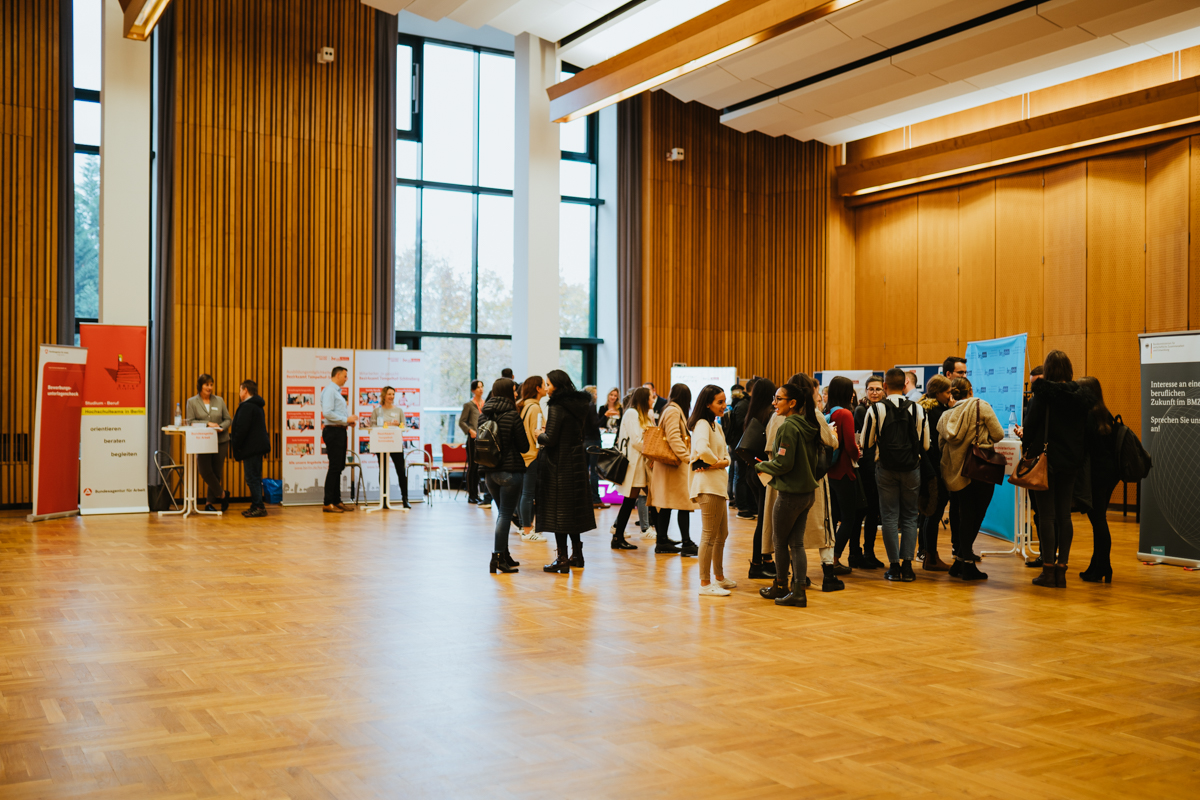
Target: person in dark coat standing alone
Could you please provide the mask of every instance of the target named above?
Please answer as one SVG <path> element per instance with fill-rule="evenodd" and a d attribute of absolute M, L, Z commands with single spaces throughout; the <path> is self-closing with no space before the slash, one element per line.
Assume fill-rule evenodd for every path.
<path fill-rule="evenodd" d="M 571 567 L 583 568 L 584 564 L 580 534 L 597 528 L 590 493 L 587 459 L 583 443 L 585 426 L 589 417 L 591 398 L 587 392 L 577 390 L 567 373 L 561 370 L 552 370 L 547 375 L 549 386 L 548 416 L 545 430 L 539 438 L 544 464 L 540 472 L 536 500 L 537 506 L 536 531 L 555 533 L 558 557 L 543 569 L 547 572 L 568 573 Z M 567 537 L 572 541 L 572 555 L 567 557 Z"/>
<path fill-rule="evenodd" d="M 270 441 L 265 422 L 264 401 L 259 395 L 256 381 L 246 380 L 240 384 L 240 403 L 235 413 L 230 432 L 231 447 L 234 459 L 243 463 L 244 475 L 251 494 L 251 507 L 242 515 L 249 518 L 266 517 L 267 513 L 263 502 L 262 485 L 262 458 L 270 452 Z"/>

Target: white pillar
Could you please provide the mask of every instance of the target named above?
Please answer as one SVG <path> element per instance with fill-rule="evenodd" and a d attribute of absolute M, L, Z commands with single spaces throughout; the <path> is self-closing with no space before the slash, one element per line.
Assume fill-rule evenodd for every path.
<path fill-rule="evenodd" d="M 101 323 L 142 325 L 149 322 L 150 280 L 150 221 L 151 199 L 150 174 L 151 140 L 151 44 L 122 38 L 123 14 L 120 3 L 104 2 L 101 109 L 102 117 L 99 217 L 99 310 Z"/>
<path fill-rule="evenodd" d="M 598 195 L 604 202 L 597 210 L 597 337 L 605 340 L 597 348 L 597 377 L 598 393 L 602 399 L 610 388 L 620 385 L 619 355 L 620 351 L 618 313 L 617 268 L 618 213 L 617 122 L 618 111 L 616 105 L 611 105 L 599 111 L 599 160 Z"/>
<path fill-rule="evenodd" d="M 515 38 L 516 82 L 514 187 L 513 336 L 512 343 L 513 367 L 517 375 L 544 374 L 559 367 L 559 304 L 560 290 L 559 267 L 559 164 L 561 152 L 558 126 L 550 120 L 549 100 L 545 90 L 557 80 L 559 68 L 554 44 L 525 32 Z"/>

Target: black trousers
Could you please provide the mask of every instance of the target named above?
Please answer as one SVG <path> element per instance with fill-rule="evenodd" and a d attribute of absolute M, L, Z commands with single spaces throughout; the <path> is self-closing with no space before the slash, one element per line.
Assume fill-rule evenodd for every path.
<path fill-rule="evenodd" d="M 397 481 L 400 487 L 402 500 L 404 503 L 408 503 L 408 484 L 406 472 L 406 466 L 403 452 L 393 452 L 390 454 L 392 462 L 396 469 Z M 382 466 L 384 454 L 378 454 Z"/>
<path fill-rule="evenodd" d="M 347 450 L 347 428 L 342 426 L 324 426 L 322 433 L 322 441 L 324 442 L 328 459 L 328 468 L 325 481 L 324 492 L 324 505 L 334 505 L 341 502 L 341 476 L 346 466 Z"/>
<path fill-rule="evenodd" d="M 753 538 L 752 563 L 759 564 L 763 562 L 762 542 L 763 534 L 765 495 L 766 488 L 759 479 L 757 471 L 748 465 L 745 471 L 749 476 L 744 482 L 750 492 L 752 507 L 758 515 Z"/>
<path fill-rule="evenodd" d="M 920 530 L 920 550 L 927 557 L 937 553 L 938 549 L 938 538 L 943 516 L 950 501 L 950 493 L 945 484 L 939 478 L 938 482 L 936 503 L 933 514 L 924 517 L 922 526 Z M 952 536 L 952 549 L 954 540 Z"/>
<path fill-rule="evenodd" d="M 1040 534 L 1041 552 L 1044 564 L 1067 565 L 1073 537 L 1073 528 L 1071 512 L 1076 471 L 1054 472 L 1052 468 L 1049 478 L 1049 488 L 1045 491 L 1029 492 L 1040 515 Z"/>
<path fill-rule="evenodd" d="M 1111 497 L 1119 481 L 1115 475 L 1099 473 L 1093 466 L 1091 477 L 1092 509 L 1087 515 L 1092 525 L 1094 545 L 1092 558 L 1089 567 L 1101 570 L 1111 567 L 1110 555 L 1111 551 L 1111 535 L 1107 519 L 1107 512 Z"/>
<path fill-rule="evenodd" d="M 862 532 L 864 553 L 874 555 L 874 548 L 880 524 L 879 501 L 878 489 L 875 476 L 873 463 L 869 468 L 860 468 L 860 477 L 863 482 L 863 487 L 867 506 L 863 518 Z M 855 531 L 854 539 L 856 545 L 858 535 Z"/>
<path fill-rule="evenodd" d="M 949 493 L 949 499 L 952 545 L 955 557 L 962 561 L 975 561 L 974 544 L 994 493 L 995 485 L 985 481 L 973 480 L 966 488 Z M 926 550 L 926 555 L 932 551 Z"/>
<path fill-rule="evenodd" d="M 468 438 L 466 445 L 467 466 L 465 478 L 469 501 L 473 502 L 479 499 L 479 483 L 480 479 L 479 470 L 474 460 L 475 450 L 475 438 Z"/>
<path fill-rule="evenodd" d="M 246 456 L 243 461 L 244 476 L 250 492 L 252 508 L 264 508 L 262 488 L 262 455 Z"/>
<path fill-rule="evenodd" d="M 592 495 L 592 500 L 594 504 L 601 502 L 599 491 L 598 455 L 587 454 L 589 473 L 589 482 Z M 585 440 L 584 444 L 585 452 L 592 447 L 600 448 L 601 442 L 598 438 L 594 440 Z"/>
<path fill-rule="evenodd" d="M 847 545 L 851 543 L 851 553 L 857 555 L 861 552 L 857 541 L 862 519 L 856 508 L 858 503 L 857 497 L 858 487 L 854 478 L 846 476 L 841 478 L 826 477 L 827 483 L 830 490 L 831 502 L 837 506 L 839 519 L 835 535 L 835 557 L 840 558 Z"/>
<path fill-rule="evenodd" d="M 224 463 L 229 449 L 229 441 L 218 443 L 218 452 L 197 455 L 197 466 L 200 478 L 206 483 L 207 493 L 207 502 L 211 505 L 217 505 L 223 500 L 224 492 L 222 481 Z"/>

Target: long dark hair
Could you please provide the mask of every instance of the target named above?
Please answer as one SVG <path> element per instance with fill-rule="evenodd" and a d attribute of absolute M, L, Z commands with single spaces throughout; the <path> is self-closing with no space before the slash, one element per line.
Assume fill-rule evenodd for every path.
<path fill-rule="evenodd" d="M 687 426 L 689 431 L 694 431 L 696 424 L 702 420 L 708 422 L 712 427 L 716 427 L 715 415 L 709 407 L 719 395 L 726 391 L 717 385 L 709 384 L 701 389 L 697 397 L 695 406 L 688 420 Z"/>
<path fill-rule="evenodd" d="M 765 425 L 772 411 L 772 402 L 777 388 L 768 378 L 758 378 L 754 386 L 746 419 L 757 419 Z"/>
<path fill-rule="evenodd" d="M 1043 378 L 1055 382 L 1068 382 L 1073 380 L 1073 368 L 1070 360 L 1066 353 L 1060 350 L 1052 350 L 1047 355 L 1044 362 L 1044 373 Z"/>
<path fill-rule="evenodd" d="M 521 386 L 519 396 L 521 401 L 532 400 L 536 401 L 538 398 L 537 393 L 537 389 L 543 385 L 543 378 L 539 375 L 534 375 L 525 379 Z"/>
<path fill-rule="evenodd" d="M 817 408 L 814 396 L 819 385 L 815 379 L 804 373 L 798 373 L 795 377 L 797 380 L 790 385 L 797 387 L 803 395 L 802 399 L 805 405 L 805 415 L 809 422 L 817 424 Z M 792 396 L 789 392 L 789 400 Z"/>
<path fill-rule="evenodd" d="M 494 381 L 491 391 L 490 398 L 515 402 L 517 384 L 513 380 L 506 378 L 501 378 Z"/>
<path fill-rule="evenodd" d="M 547 374 L 547 378 L 554 387 L 556 393 L 573 393 L 577 391 L 570 376 L 563 370 L 556 369 L 551 371 Z"/>
<path fill-rule="evenodd" d="M 686 384 L 678 383 L 671 387 L 668 401 L 679 405 L 686 419 L 691 409 L 691 390 Z"/>
<path fill-rule="evenodd" d="M 853 383 L 850 379 L 843 376 L 835 376 L 829 384 L 828 404 L 830 408 L 839 407 L 852 410 L 854 405 L 854 397 Z"/>
<path fill-rule="evenodd" d="M 813 387 L 807 387 L 789 383 L 778 388 L 787 394 L 788 399 L 796 402 L 795 414 L 801 415 L 814 425 L 817 423 L 816 416 L 815 402 L 813 396 Z"/>
<path fill-rule="evenodd" d="M 1078 381 L 1079 385 L 1089 391 L 1096 401 L 1089 413 L 1095 421 L 1100 435 L 1106 436 L 1111 433 L 1113 417 L 1104 400 L 1102 387 L 1099 380 L 1092 376 L 1084 376 Z"/>

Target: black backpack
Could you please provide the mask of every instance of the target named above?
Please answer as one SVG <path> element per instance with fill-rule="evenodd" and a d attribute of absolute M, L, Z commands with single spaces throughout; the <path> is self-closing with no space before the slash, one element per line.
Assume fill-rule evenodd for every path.
<path fill-rule="evenodd" d="M 1126 483 L 1136 483 L 1146 478 L 1152 466 L 1152 459 L 1134 432 L 1124 424 L 1121 416 L 1117 415 L 1114 419 L 1113 425 L 1115 457 L 1117 462 L 1118 477 Z"/>
<path fill-rule="evenodd" d="M 476 464 L 487 469 L 497 469 L 502 465 L 503 457 L 500 429 L 496 420 L 489 418 L 481 419 L 478 426 L 474 452 L 474 460 Z"/>
<path fill-rule="evenodd" d="M 876 444 L 879 466 L 894 472 L 910 472 L 920 466 L 921 445 L 916 430 L 914 404 L 910 399 L 902 398 L 898 407 L 890 405 L 881 426 L 877 409 L 873 409 L 876 427 Z"/>

